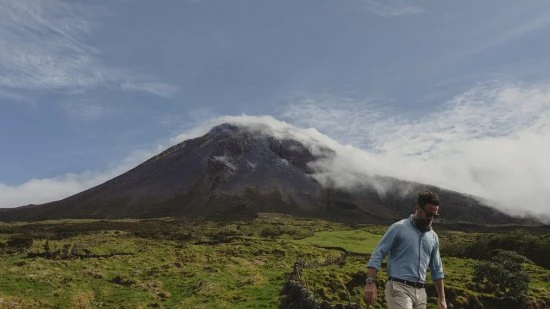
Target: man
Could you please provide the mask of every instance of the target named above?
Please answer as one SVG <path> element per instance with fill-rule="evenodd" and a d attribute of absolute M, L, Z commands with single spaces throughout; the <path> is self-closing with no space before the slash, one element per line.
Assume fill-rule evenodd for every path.
<path fill-rule="evenodd" d="M 364 293 L 364 298 L 367 305 L 375 304 L 377 295 L 377 289 L 375 281 L 376 275 L 385 256 L 389 254 L 388 265 L 388 271 L 389 279 L 386 284 L 385 294 L 389 309 L 425 309 L 427 304 L 427 298 L 424 286 L 427 268 L 430 268 L 432 279 L 438 295 L 438 305 L 440 309 L 447 309 L 445 297 L 443 280 L 444 276 L 439 251 L 439 242 L 437 234 L 432 230 L 431 225 L 434 217 L 439 217 L 439 197 L 434 192 L 426 191 L 418 194 L 418 198 L 415 212 L 409 217 L 393 224 L 388 229 L 374 251 L 368 263 L 367 280 Z"/>

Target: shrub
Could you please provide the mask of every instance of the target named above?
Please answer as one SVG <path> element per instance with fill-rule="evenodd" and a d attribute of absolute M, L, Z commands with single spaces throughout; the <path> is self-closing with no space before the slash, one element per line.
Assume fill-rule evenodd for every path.
<path fill-rule="evenodd" d="M 268 225 L 261 230 L 260 236 L 266 238 L 274 238 L 279 236 L 283 234 L 285 232 L 278 226 Z"/>
<path fill-rule="evenodd" d="M 133 278 L 122 275 L 117 275 L 110 281 L 113 282 L 113 283 L 125 286 L 130 286 L 135 284 L 138 282 Z"/>
<path fill-rule="evenodd" d="M 498 261 L 503 261 L 510 260 L 520 264 L 524 263 L 533 264 L 533 261 L 532 261 L 525 256 L 513 251 L 496 249 L 491 251 L 492 259 Z"/>
<path fill-rule="evenodd" d="M 491 292 L 500 297 L 507 296 L 514 298 L 521 296 L 528 290 L 530 279 L 529 274 L 524 270 L 522 268 L 521 264 L 514 260 L 518 256 L 511 258 L 505 254 L 499 254 L 489 261 L 483 261 L 479 262 L 474 266 L 473 277 L 475 284 L 481 289 L 487 292 Z"/>
<path fill-rule="evenodd" d="M 7 246 L 10 248 L 18 250 L 26 250 L 32 247 L 33 243 L 33 239 L 28 237 L 20 236 L 14 236 L 7 241 Z"/>
<path fill-rule="evenodd" d="M 488 254 L 490 250 L 490 239 L 487 237 L 479 237 L 476 241 L 466 248 L 465 252 L 465 256 L 470 258 L 481 259 L 485 259 L 489 257 Z"/>

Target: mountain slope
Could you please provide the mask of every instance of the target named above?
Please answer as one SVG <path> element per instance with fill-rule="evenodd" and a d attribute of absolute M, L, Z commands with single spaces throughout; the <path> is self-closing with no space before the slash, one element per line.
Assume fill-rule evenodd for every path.
<path fill-rule="evenodd" d="M 321 146 L 314 149 L 290 137 L 276 136 L 251 127 L 223 124 L 213 128 L 203 136 L 183 142 L 170 148 L 129 171 L 100 185 L 62 200 L 41 205 L 32 205 L 11 209 L 0 209 L 0 221 L 22 221 L 67 218 L 142 218 L 172 216 L 202 216 L 218 218 L 250 216 L 258 212 L 276 212 L 302 216 L 321 217 L 356 222 L 384 223 L 406 216 L 414 209 L 414 194 L 427 187 L 420 184 L 403 181 L 387 177 L 373 176 L 364 184 L 350 189 L 337 188 L 320 182 L 313 163 L 321 159 L 329 160 L 336 154 L 330 148 Z M 483 205 L 477 200 L 466 195 L 431 187 L 440 194 L 442 202 L 441 212 L 447 220 L 475 223 L 519 223 L 523 220 L 508 216 L 494 209 Z M 381 191 L 376 184 L 382 184 L 385 190 Z"/>

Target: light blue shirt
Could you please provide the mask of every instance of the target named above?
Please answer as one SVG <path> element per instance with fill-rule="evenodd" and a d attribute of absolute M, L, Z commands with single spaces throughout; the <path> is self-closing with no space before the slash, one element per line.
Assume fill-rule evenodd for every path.
<path fill-rule="evenodd" d="M 426 232 L 422 232 L 413 224 L 412 216 L 395 223 L 390 226 L 372 254 L 366 267 L 372 267 L 380 271 L 381 263 L 385 256 L 389 254 L 388 265 L 388 273 L 390 277 L 424 283 L 426 279 L 426 270 L 430 268 L 432 280 L 436 280 L 444 278 L 443 268 L 439 251 L 439 240 L 437 234 L 432 230 Z"/>

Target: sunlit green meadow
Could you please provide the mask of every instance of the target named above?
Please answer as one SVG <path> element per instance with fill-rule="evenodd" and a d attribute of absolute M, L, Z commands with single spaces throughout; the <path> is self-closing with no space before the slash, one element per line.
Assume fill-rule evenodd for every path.
<path fill-rule="evenodd" d="M 0 225 L 0 243 L 2 247 L 0 263 L 0 307 L 23 308 L 277 308 L 286 303 L 285 284 L 296 262 L 301 262 L 311 266 L 302 269 L 300 280 L 315 296 L 317 300 L 337 304 L 356 303 L 365 307 L 362 297 L 365 275 L 365 263 L 387 227 L 377 226 L 352 226 L 315 219 L 306 219 L 274 214 L 263 214 L 254 220 L 225 222 L 198 220 L 179 220 L 168 218 L 156 220 L 120 220 L 110 221 L 78 220 L 7 224 Z M 457 304 L 470 304 L 473 299 L 491 299 L 491 294 L 478 292 L 470 284 L 476 259 L 447 255 L 442 251 L 450 302 Z M 550 299 L 549 286 L 550 270 L 535 264 L 524 265 L 533 278 L 527 297 L 539 302 Z M 474 241 L 476 234 L 449 231 L 441 233 L 443 240 L 466 246 Z M 32 239 L 31 246 L 18 248 L 16 239 Z M 370 308 L 384 308 L 384 297 L 380 295 L 378 304 Z M 383 269 L 378 279 L 381 286 L 387 275 Z M 432 307 L 436 300 L 432 297 L 429 302 Z"/>

